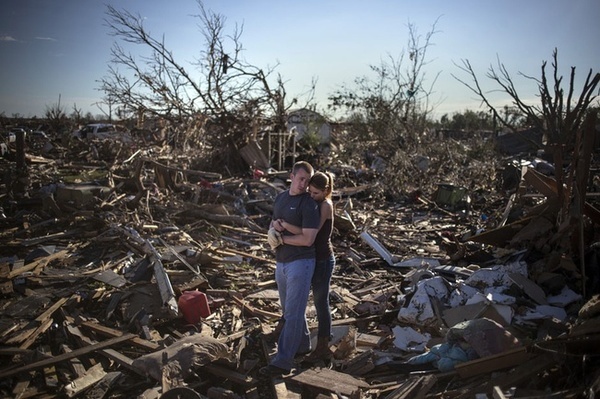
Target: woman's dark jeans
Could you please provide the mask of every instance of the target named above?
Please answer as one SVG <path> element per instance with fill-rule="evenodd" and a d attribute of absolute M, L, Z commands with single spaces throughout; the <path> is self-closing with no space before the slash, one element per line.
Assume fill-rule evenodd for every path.
<path fill-rule="evenodd" d="M 335 264 L 335 258 L 333 254 L 326 260 L 320 260 L 316 262 L 315 269 L 312 280 L 313 297 L 318 321 L 318 337 L 325 337 L 330 338 L 332 322 L 329 300 L 330 285 L 333 271 Z"/>

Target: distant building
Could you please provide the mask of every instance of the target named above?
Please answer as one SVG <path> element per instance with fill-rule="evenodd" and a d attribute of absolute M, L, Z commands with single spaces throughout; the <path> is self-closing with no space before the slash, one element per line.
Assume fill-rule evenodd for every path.
<path fill-rule="evenodd" d="M 296 135 L 296 141 L 300 140 L 303 136 L 309 132 L 317 133 L 320 138 L 320 143 L 328 143 L 331 139 L 331 126 L 324 116 L 314 111 L 304 108 L 301 109 L 290 111 L 288 115 L 287 130 L 290 131 L 295 127 Z"/>

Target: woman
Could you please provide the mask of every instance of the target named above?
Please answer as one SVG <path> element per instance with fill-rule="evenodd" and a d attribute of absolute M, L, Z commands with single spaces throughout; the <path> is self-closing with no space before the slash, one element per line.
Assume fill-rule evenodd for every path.
<path fill-rule="evenodd" d="M 316 253 L 316 261 L 315 270 L 311 282 L 318 323 L 317 345 L 314 350 L 305 360 L 309 362 L 331 358 L 332 354 L 329 348 L 329 343 L 331 336 L 332 319 L 329 304 L 329 295 L 331 278 L 335 264 L 335 258 L 331 241 L 334 218 L 334 209 L 332 200 L 333 184 L 333 174 L 326 172 L 316 172 L 312 177 L 309 183 L 308 191 L 313 199 L 319 204 L 320 212 L 320 221 L 319 230 L 314 242 Z M 280 219 L 281 227 L 293 233 L 299 228 Z"/>

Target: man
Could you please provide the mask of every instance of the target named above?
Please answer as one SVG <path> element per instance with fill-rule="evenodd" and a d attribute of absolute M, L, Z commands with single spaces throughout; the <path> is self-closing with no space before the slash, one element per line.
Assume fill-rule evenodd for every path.
<path fill-rule="evenodd" d="M 319 228 L 320 216 L 318 205 L 311 197 L 307 190 L 309 182 L 314 172 L 313 168 L 308 162 L 300 161 L 294 165 L 290 175 L 291 183 L 289 189 L 279 194 L 274 201 L 273 217 L 270 226 L 271 230 L 269 234 L 277 236 L 276 249 L 276 266 L 275 277 L 278 288 L 284 323 L 278 341 L 277 353 L 270 364 L 260 370 L 261 374 L 274 376 L 289 373 L 294 365 L 294 358 L 297 353 L 308 353 L 311 348 L 309 331 L 305 313 L 315 265 L 315 249 L 313 244 Z M 283 227 L 284 223 L 302 227 L 298 234 L 294 234 Z"/>

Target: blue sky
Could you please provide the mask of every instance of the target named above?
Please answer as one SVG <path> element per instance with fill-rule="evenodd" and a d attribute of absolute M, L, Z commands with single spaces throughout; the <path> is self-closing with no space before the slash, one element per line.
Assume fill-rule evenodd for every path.
<path fill-rule="evenodd" d="M 553 49 L 558 47 L 559 71 L 568 83 L 569 67 L 576 66 L 579 84 L 590 69 L 600 73 L 600 52 L 598 46 L 600 35 L 600 0 L 513 0 L 493 1 L 471 0 L 386 0 L 324 0 L 205 0 L 205 7 L 227 18 L 226 32 L 231 32 L 236 24 L 243 24 L 242 40 L 246 61 L 264 68 L 278 64 L 277 71 L 283 76 L 290 97 L 305 91 L 313 78 L 318 79 L 316 97 L 321 107 L 325 107 L 328 95 L 343 84 L 349 84 L 358 76 L 370 76 L 369 65 L 377 65 L 389 55 L 397 58 L 407 47 L 410 22 L 423 37 L 437 20 L 437 31 L 428 50 L 429 63 L 425 72 L 426 85 L 438 76 L 431 99 L 437 115 L 479 108 L 480 101 L 451 75 L 469 79 L 456 65 L 466 59 L 470 61 L 486 91 L 498 88 L 484 74 L 500 59 L 521 89 L 522 97 L 537 103 L 535 87 L 517 73 L 540 77 L 541 65 L 545 59 L 550 66 Z M 95 115 L 101 113 L 95 104 L 102 98 L 98 82 L 107 72 L 111 46 L 114 40 L 105 25 L 106 3 L 142 16 L 154 37 L 164 36 L 167 46 L 183 64 L 196 58 L 203 41 L 197 26 L 198 3 L 194 0 L 165 1 L 161 0 L 3 0 L 0 4 L 0 57 L 2 64 L 0 78 L 0 113 L 7 115 L 42 116 L 48 107 L 59 103 L 70 113 L 74 106 Z M 498 103 L 507 100 L 501 96 L 490 95 Z"/>

